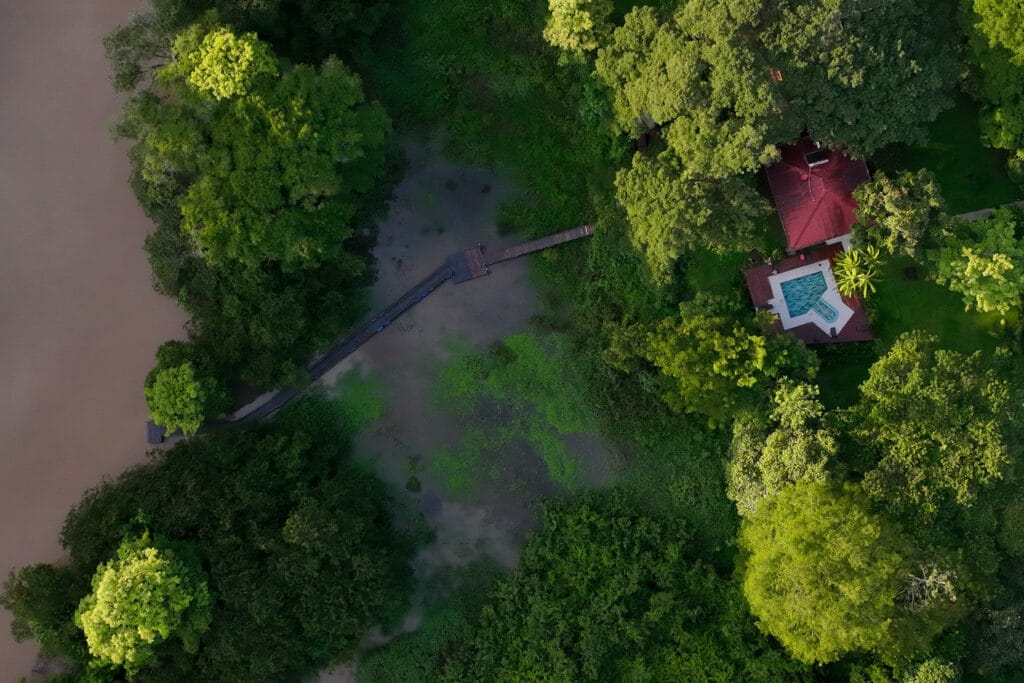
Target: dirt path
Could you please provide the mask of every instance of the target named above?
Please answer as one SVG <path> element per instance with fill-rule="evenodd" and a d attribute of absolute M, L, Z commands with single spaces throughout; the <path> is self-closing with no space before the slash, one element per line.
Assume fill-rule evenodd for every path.
<path fill-rule="evenodd" d="M 1 0 L 0 13 L 0 249 L 0 411 L 0 571 L 5 577 L 10 567 L 59 559 L 58 534 L 64 515 L 86 488 L 140 460 L 145 451 L 144 424 L 147 413 L 140 386 L 158 344 L 179 332 L 184 318 L 172 301 L 154 294 L 141 244 L 150 224 L 136 205 L 127 184 L 128 168 L 123 147 L 112 144 L 107 131 L 120 103 L 109 84 L 100 38 L 143 4 L 138 0 L 31 0 Z M 34 647 L 15 644 L 9 634 L 9 614 L 0 610 L 0 681 L 12 680 L 32 667 Z"/>

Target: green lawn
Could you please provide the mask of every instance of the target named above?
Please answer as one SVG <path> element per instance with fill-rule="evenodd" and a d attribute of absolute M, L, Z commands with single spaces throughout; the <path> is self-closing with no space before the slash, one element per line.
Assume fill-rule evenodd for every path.
<path fill-rule="evenodd" d="M 917 280 L 910 280 L 904 277 L 904 269 L 914 267 L 914 262 L 906 257 L 890 259 L 884 268 L 883 278 L 878 285 L 878 292 L 873 295 L 873 305 L 877 312 L 876 332 L 887 348 L 898 335 L 908 330 L 919 329 L 933 333 L 940 339 L 943 347 L 967 353 L 979 350 L 989 352 L 999 343 L 999 315 L 964 311 L 962 296 L 925 279 L 925 272 L 919 266 Z"/>
<path fill-rule="evenodd" d="M 873 156 L 871 160 L 873 167 L 889 172 L 900 170 L 915 170 L 923 167 L 932 171 L 939 182 L 951 213 L 963 213 L 977 209 L 991 207 L 1021 199 L 1024 194 L 1021 187 L 1012 181 L 1006 173 L 1006 153 L 986 147 L 981 143 L 977 104 L 962 95 L 953 108 L 941 114 L 930 128 L 928 145 L 922 147 L 899 145 L 889 146 Z"/>
<path fill-rule="evenodd" d="M 746 266 L 748 258 L 747 253 L 733 253 L 720 255 L 704 250 L 699 250 L 688 257 L 685 267 L 686 284 L 695 292 L 702 292 L 732 298 L 738 289 L 744 288 L 742 271 Z"/>
<path fill-rule="evenodd" d="M 857 387 L 867 377 L 868 369 L 880 353 L 884 353 L 899 335 L 910 330 L 923 330 L 937 336 L 942 347 L 968 354 L 978 350 L 988 354 L 1001 342 L 999 315 L 965 311 L 961 296 L 926 279 L 924 269 L 917 267 L 917 279 L 909 279 L 903 271 L 916 266 L 909 257 L 895 257 L 886 263 L 876 292 L 867 303 L 876 311 L 872 329 L 880 340 L 875 344 L 828 345 L 815 348 L 822 362 L 818 378 L 824 401 L 831 407 L 848 405 L 857 399 Z"/>

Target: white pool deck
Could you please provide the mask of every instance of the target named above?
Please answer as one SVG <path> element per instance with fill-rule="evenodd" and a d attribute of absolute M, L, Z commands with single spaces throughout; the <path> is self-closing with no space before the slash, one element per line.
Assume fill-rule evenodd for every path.
<path fill-rule="evenodd" d="M 841 332 L 854 314 L 853 310 L 844 303 L 836 285 L 829 260 L 825 259 L 782 273 L 771 275 L 768 280 L 773 296 L 768 302 L 773 312 L 779 316 L 783 329 L 787 330 L 810 322 L 827 334 L 834 336 Z M 827 288 L 821 299 L 838 312 L 838 318 L 832 322 L 827 321 L 818 313 L 813 308 L 802 315 L 791 316 L 781 288 L 782 283 L 811 274 L 820 271 L 824 276 Z"/>

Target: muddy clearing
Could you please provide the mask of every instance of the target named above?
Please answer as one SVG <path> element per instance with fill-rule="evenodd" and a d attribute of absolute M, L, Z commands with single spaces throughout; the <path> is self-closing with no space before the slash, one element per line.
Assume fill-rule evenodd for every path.
<path fill-rule="evenodd" d="M 510 568 L 514 566 L 523 540 L 536 523 L 537 498 L 564 491 L 549 479 L 545 465 L 526 444 L 493 453 L 494 461 L 515 475 L 474 482 L 471 496 L 451 496 L 428 462 L 437 449 L 458 443 L 461 426 L 436 401 L 434 387 L 440 369 L 451 357 L 453 346 L 477 353 L 512 334 L 526 330 L 541 308 L 530 280 L 529 260 L 538 255 L 495 265 L 490 275 L 461 284 L 446 283 L 322 379 L 330 387 L 343 374 L 357 372 L 378 382 L 385 401 L 384 414 L 361 435 L 356 444 L 357 456 L 400 492 L 404 500 L 423 512 L 437 538 L 416 557 L 416 572 L 422 577 L 487 556 Z M 421 145 L 406 146 L 410 164 L 386 219 L 381 225 L 377 254 L 379 277 L 372 294 L 375 310 L 383 307 L 439 265 L 446 256 L 482 241 L 486 253 L 522 241 L 519 237 L 499 235 L 495 220 L 497 206 L 508 197 L 510 186 L 486 170 L 449 163 Z M 584 483 L 591 487 L 609 479 L 614 456 L 598 437 L 584 436 L 567 440 L 569 450 L 583 451 Z M 352 671 L 346 667 L 320 677 L 323 683 L 354 680 Z M 405 621 L 407 630 L 413 630 L 420 621 L 416 603 Z M 421 481 L 422 491 L 408 493 L 404 488 L 411 474 Z M 483 429 L 498 429 L 498 424 L 482 424 Z"/>

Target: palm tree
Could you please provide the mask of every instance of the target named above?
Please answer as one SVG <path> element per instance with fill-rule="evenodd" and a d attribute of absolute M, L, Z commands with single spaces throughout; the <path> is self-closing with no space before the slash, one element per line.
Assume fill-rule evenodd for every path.
<path fill-rule="evenodd" d="M 833 271 L 838 289 L 842 295 L 847 296 L 859 295 L 863 298 L 876 291 L 876 283 L 880 275 L 879 266 L 880 252 L 875 246 L 871 245 L 861 249 L 840 252 L 835 258 Z"/>

